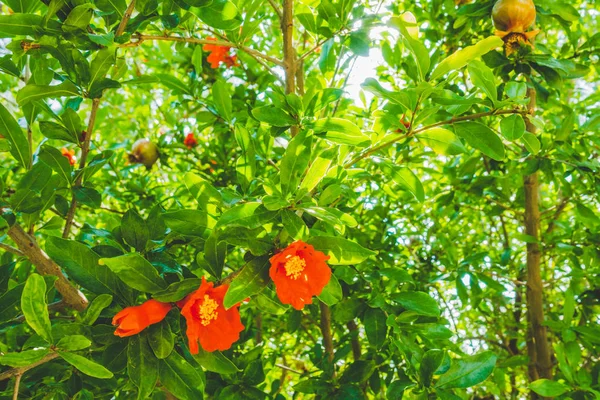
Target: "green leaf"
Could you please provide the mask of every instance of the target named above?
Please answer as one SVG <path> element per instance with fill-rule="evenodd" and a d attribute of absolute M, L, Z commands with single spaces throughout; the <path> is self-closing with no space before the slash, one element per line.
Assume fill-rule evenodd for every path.
<path fill-rule="evenodd" d="M 113 377 L 113 373 L 107 369 L 103 366 L 92 361 L 82 356 L 73 353 L 58 351 L 59 354 L 63 359 L 76 368 L 81 372 L 87 375 L 97 378 L 104 379 L 108 379 Z"/>
<path fill-rule="evenodd" d="M 439 63 L 430 76 L 430 80 L 434 80 L 441 77 L 451 71 L 457 70 L 463 67 L 473 60 L 499 47 L 503 46 L 504 43 L 502 39 L 496 36 L 491 36 L 480 41 L 476 44 L 457 51 Z"/>
<path fill-rule="evenodd" d="M 207 5 L 193 10 L 203 22 L 216 29 L 231 30 L 238 29 L 242 22 L 242 19 L 236 6 L 234 3 L 228 0 L 214 0 Z M 191 0 L 195 2 L 199 0 Z"/>
<path fill-rule="evenodd" d="M 202 45 L 198 45 L 196 46 L 195 46 L 193 51 L 191 61 L 197 75 L 198 75 L 203 71 L 202 58 L 203 54 L 202 49 Z"/>
<path fill-rule="evenodd" d="M 545 397 L 552 397 L 559 396 L 570 391 L 571 389 L 570 387 L 562 383 L 547 379 L 538 379 L 530 384 L 529 387 L 535 393 Z"/>
<path fill-rule="evenodd" d="M 68 274 L 69 278 L 91 291 L 98 294 L 104 293 L 117 296 L 121 299 L 131 291 L 125 290 L 118 278 L 107 266 L 99 264 L 100 257 L 87 246 L 77 241 L 67 240 L 52 236 L 47 238 L 46 245 L 46 251 L 51 258 Z"/>
<path fill-rule="evenodd" d="M 321 293 L 317 296 L 321 301 L 329 306 L 333 306 L 343 299 L 343 295 L 342 288 L 337 278 L 332 274 L 330 279 L 326 286 L 323 289 Z"/>
<path fill-rule="evenodd" d="M 128 375 L 131 380 L 138 388 L 138 399 L 143 399 L 149 396 L 152 392 L 158 379 L 159 371 L 159 361 L 155 356 L 149 345 L 145 334 L 130 336 L 127 351 L 127 369 Z"/>
<path fill-rule="evenodd" d="M 166 289 L 153 293 L 152 296 L 155 299 L 162 302 L 176 302 L 182 299 L 200 286 L 202 280 L 195 278 L 189 278 L 181 281 L 170 284 Z"/>
<path fill-rule="evenodd" d="M 212 215 L 216 214 L 217 209 L 221 207 L 223 200 L 220 192 L 216 189 L 208 182 L 202 178 L 190 172 L 187 172 L 184 178 L 184 183 L 194 198 L 198 203 L 199 208 L 207 212 Z"/>
<path fill-rule="evenodd" d="M 47 98 L 71 97 L 80 96 L 78 88 L 70 81 L 65 81 L 60 84 L 55 86 L 41 85 L 28 85 L 22 88 L 17 94 L 17 101 L 20 106 L 23 106 L 29 103 Z"/>
<path fill-rule="evenodd" d="M 454 388 L 467 388 L 478 384 L 486 380 L 490 375 L 494 369 L 498 357 L 490 351 L 486 351 L 475 355 L 466 357 L 459 360 L 454 361 L 448 371 L 442 375 L 434 387 L 447 389 Z"/>
<path fill-rule="evenodd" d="M 104 258 L 99 261 L 106 265 L 125 283 L 129 286 L 135 289 L 143 292 L 154 293 L 165 289 L 168 285 L 159 275 L 157 270 L 147 260 L 137 253 L 134 253 L 112 258 Z"/>
<path fill-rule="evenodd" d="M 425 387 L 430 387 L 433 376 L 440 366 L 444 358 L 445 352 L 441 350 L 436 349 L 432 349 L 427 351 L 422 357 L 420 366 L 419 371 L 421 382 Z"/>
<path fill-rule="evenodd" d="M 60 339 L 57 344 L 56 347 L 61 350 L 74 351 L 82 350 L 91 346 L 92 342 L 89 339 L 82 335 L 67 335 Z"/>
<path fill-rule="evenodd" d="M 238 181 L 244 190 L 247 190 L 255 175 L 256 166 L 255 151 L 253 143 L 250 134 L 247 129 L 239 124 L 236 123 L 234 132 L 236 140 L 241 149 L 242 153 L 236 163 L 236 169 Z"/>
<path fill-rule="evenodd" d="M 25 284 L 20 284 L 2 294 L 0 297 L 0 323 L 6 322 L 16 317 L 21 313 L 20 308 L 21 299 L 22 293 L 24 289 Z"/>
<path fill-rule="evenodd" d="M 169 356 L 173 350 L 174 346 L 174 337 L 169 324 L 165 319 L 159 323 L 149 326 L 147 334 L 148 342 L 155 355 L 158 359 L 163 359 Z"/>
<path fill-rule="evenodd" d="M 200 346 L 198 354 L 194 355 L 194 358 L 205 370 L 221 374 L 233 374 L 240 371 L 234 363 L 219 351 L 212 352 L 208 352 L 204 351 Z"/>
<path fill-rule="evenodd" d="M 108 72 L 116 62 L 116 47 L 106 47 L 97 52 L 95 57 L 92 61 L 90 65 L 90 80 L 88 86 L 91 89 L 94 83 L 98 82 L 105 78 Z"/>
<path fill-rule="evenodd" d="M 477 60 L 473 60 L 468 65 L 468 72 L 471 80 L 474 85 L 482 90 L 494 104 L 497 100 L 497 87 L 493 71 L 481 61 Z"/>
<path fill-rule="evenodd" d="M 82 319 L 82 324 L 91 325 L 97 320 L 103 310 L 111 304 L 114 297 L 108 294 L 100 294 L 94 298 L 86 310 L 85 314 Z"/>
<path fill-rule="evenodd" d="M 86 205 L 95 209 L 100 208 L 102 202 L 102 198 L 99 192 L 94 189 L 90 187 L 84 187 L 81 186 L 73 188 L 73 195 L 77 202 Z"/>
<path fill-rule="evenodd" d="M 213 232 L 206 241 L 204 247 L 204 259 L 208 264 L 210 274 L 219 280 L 221 277 L 224 264 L 227 253 L 227 242 L 223 241 Z"/>
<path fill-rule="evenodd" d="M 270 264 L 268 256 L 262 256 L 254 259 L 247 263 L 233 280 L 230 284 L 229 288 L 224 298 L 224 307 L 227 309 L 261 291 L 269 282 L 269 270 Z"/>
<path fill-rule="evenodd" d="M 289 143 L 285 153 L 280 163 L 280 182 L 283 194 L 293 193 L 297 187 L 301 177 L 305 172 L 311 157 L 312 136 L 308 135 L 308 131 L 300 131 Z"/>
<path fill-rule="evenodd" d="M 360 146 L 362 147 L 366 146 L 370 143 L 370 139 L 367 135 L 363 134 L 359 127 L 350 121 L 340 118 L 335 118 L 325 118 L 317 120 L 312 126 L 312 128 L 317 135 L 321 134 L 326 139 L 334 143 Z"/>
<path fill-rule="evenodd" d="M 4 136 L 9 142 L 11 146 L 10 152 L 23 168 L 28 168 L 30 161 L 30 155 L 29 144 L 26 137 L 18 123 L 4 106 L 0 102 L 0 135 Z"/>
<path fill-rule="evenodd" d="M 457 155 L 463 153 L 465 149 L 463 145 L 453 132 L 444 128 L 439 128 L 432 128 L 417 134 L 416 137 L 427 146 L 434 150 L 437 154 L 446 155 Z"/>
<path fill-rule="evenodd" d="M 500 123 L 501 132 L 504 137 L 508 140 L 514 141 L 521 138 L 525 132 L 526 127 L 523 118 L 520 114 L 513 114 L 509 116 L 502 119 Z"/>
<path fill-rule="evenodd" d="M 139 252 L 143 251 L 145 248 L 150 236 L 149 230 L 145 220 L 134 210 L 130 209 L 123 215 L 121 222 L 121 232 L 124 240 Z"/>
<path fill-rule="evenodd" d="M 60 176 L 66 182 L 70 184 L 71 182 L 71 176 L 72 168 L 67 157 L 63 156 L 60 150 L 57 149 L 48 145 L 43 145 L 40 150 L 39 154 L 39 158 L 45 163 Z"/>
<path fill-rule="evenodd" d="M 534 154 L 540 153 L 539 152 L 541 148 L 541 144 L 537 137 L 533 134 L 528 132 L 525 132 L 522 137 L 521 140 L 522 142 L 530 153 L 536 155 Z"/>
<path fill-rule="evenodd" d="M 176 398 L 184 400 L 199 400 L 203 399 L 204 389 L 204 377 L 178 353 L 173 351 L 166 359 L 160 360 L 159 377 L 161 382 L 167 390 L 173 394 Z"/>
<path fill-rule="evenodd" d="M 330 256 L 330 259 L 326 262 L 331 265 L 349 265 L 361 263 L 371 256 L 376 254 L 376 253 L 363 247 L 357 243 L 340 237 L 318 236 L 313 236 L 306 242 L 313 245 L 316 250 L 321 251 Z"/>
<path fill-rule="evenodd" d="M 16 368 L 21 367 L 25 367 L 35 363 L 43 359 L 47 355 L 51 352 L 47 349 L 36 349 L 34 350 L 26 350 L 19 352 L 7 353 L 3 353 L 0 357 L 0 365 L 4 365 Z"/>
<path fill-rule="evenodd" d="M 164 222 L 173 232 L 184 235 L 191 236 L 203 236 L 207 229 L 211 229 L 215 227 L 216 222 L 215 219 L 203 211 L 197 210 L 176 210 L 178 211 L 165 212 L 162 216 Z"/>
<path fill-rule="evenodd" d="M 401 167 L 394 165 L 390 165 L 392 172 L 392 178 L 395 182 L 403 187 L 409 191 L 419 202 L 423 202 L 425 199 L 424 190 L 422 185 L 418 177 L 409 169 L 405 167 Z"/>
<path fill-rule="evenodd" d="M 254 118 L 261 122 L 264 122 L 273 126 L 280 127 L 286 127 L 295 125 L 298 123 L 295 118 L 288 114 L 284 109 L 272 105 L 263 106 L 254 108 L 251 112 Z"/>
<path fill-rule="evenodd" d="M 375 361 L 371 360 L 357 360 L 348 366 L 344 371 L 340 379 L 340 383 L 362 383 L 366 381 L 372 375 L 376 368 Z"/>
<path fill-rule="evenodd" d="M 191 95 L 189 87 L 180 80 L 174 76 L 167 74 L 163 74 L 159 73 L 154 75 L 158 78 L 163 85 L 172 90 L 174 94 L 186 94 Z"/>
<path fill-rule="evenodd" d="M 363 322 L 369 343 L 376 349 L 380 349 L 383 345 L 387 336 L 387 322 L 386 324 L 387 316 L 380 308 L 368 308 L 365 312 Z"/>
<path fill-rule="evenodd" d="M 214 84 L 212 88 L 212 93 L 216 109 L 221 117 L 222 116 L 225 121 L 231 121 L 232 117 L 232 98 L 227 83 L 222 80 L 217 80 Z"/>
<path fill-rule="evenodd" d="M 77 144 L 79 140 L 68 129 L 57 123 L 49 121 L 39 121 L 39 127 L 40 131 L 45 137 L 49 139 L 53 139 L 65 141 Z"/>
<path fill-rule="evenodd" d="M 463 138 L 472 146 L 494 160 L 501 161 L 505 158 L 505 150 L 502 141 L 498 135 L 488 127 L 478 122 L 467 121 L 455 124 L 455 130 L 457 135 Z"/>
<path fill-rule="evenodd" d="M 17 13 L 10 15 L 0 15 L 0 37 L 5 38 L 20 35 L 34 36 L 36 32 L 36 28 L 41 28 L 42 22 L 42 17 L 38 15 Z"/>
<path fill-rule="evenodd" d="M 319 154 L 317 156 L 313 161 L 310 166 L 300 185 L 300 190 L 304 189 L 305 192 L 311 192 L 325 176 L 330 166 L 336 157 L 337 153 L 336 149 L 331 148 L 325 150 Z"/>
<path fill-rule="evenodd" d="M 92 4 L 82 4 L 76 6 L 72 9 L 64 22 L 63 30 L 68 31 L 67 27 L 72 27 L 77 28 L 83 30 L 88 26 L 93 15 L 94 11 Z"/>
<path fill-rule="evenodd" d="M 273 219 L 277 214 L 277 212 L 268 210 L 260 203 L 256 202 L 249 202 L 247 203 L 239 204 L 223 213 L 219 219 L 216 225 L 217 228 L 221 227 L 238 226 L 254 229 L 262 226 Z"/>
<path fill-rule="evenodd" d="M 406 291 L 393 294 L 390 296 L 393 301 L 399 304 L 405 309 L 416 313 L 420 315 L 435 317 L 440 316 L 440 310 L 436 301 L 427 294 L 427 293 L 415 291 Z"/>
<path fill-rule="evenodd" d="M 309 232 L 308 228 L 300 216 L 297 215 L 294 211 L 288 210 L 282 210 L 282 223 L 289 235 L 293 238 L 297 240 L 305 240 L 308 236 Z"/>
<path fill-rule="evenodd" d="M 51 326 L 46 298 L 46 283 L 43 277 L 33 272 L 27 279 L 21 298 L 21 308 L 26 321 L 31 328 L 48 343 L 52 344 L 53 342 Z"/>

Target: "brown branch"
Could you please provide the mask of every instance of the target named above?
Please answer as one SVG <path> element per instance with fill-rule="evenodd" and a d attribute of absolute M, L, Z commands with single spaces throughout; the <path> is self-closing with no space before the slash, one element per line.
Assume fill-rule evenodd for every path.
<path fill-rule="evenodd" d="M 323 338 L 323 342 L 328 358 L 329 362 L 333 362 L 334 354 L 333 343 L 331 329 L 331 315 L 329 307 L 321 301 L 319 301 L 320 313 L 320 327 L 322 334 Z"/>
<path fill-rule="evenodd" d="M 346 325 L 349 331 L 353 357 L 355 361 L 360 359 L 361 355 L 361 347 L 360 342 L 358 336 L 358 328 L 354 320 L 350 320 Z"/>
<path fill-rule="evenodd" d="M 411 131 L 412 127 L 412 123 L 408 132 L 392 139 L 389 141 L 366 150 L 361 154 L 353 159 L 349 163 L 344 164 L 344 168 L 349 168 L 357 162 L 360 161 L 374 153 L 399 141 L 435 127 L 452 124 L 458 122 L 473 120 L 488 116 L 510 114 L 526 114 L 527 112 L 520 110 L 492 110 L 494 111 L 478 113 L 459 117 L 456 117 L 419 128 Z"/>
<path fill-rule="evenodd" d="M 8 234 L 22 252 L 36 268 L 41 275 L 52 275 L 58 278 L 55 282 L 55 286 L 58 292 L 63 296 L 63 300 L 70 306 L 79 311 L 83 311 L 87 306 L 88 302 L 85 296 L 75 287 L 71 284 L 63 274 L 59 266 L 53 261 L 48 256 L 38 245 L 33 237 L 27 234 L 20 225 L 16 224 L 8 229 Z"/>
<path fill-rule="evenodd" d="M 283 11 L 283 15 L 281 25 L 283 36 L 283 43 L 284 63 L 286 82 L 286 94 L 292 93 L 296 93 L 295 74 L 296 69 L 295 56 L 295 51 L 293 41 L 294 26 L 293 19 L 293 0 L 284 0 Z"/>
<path fill-rule="evenodd" d="M 305 59 L 308 56 L 319 49 L 329 38 L 319 41 L 314 47 L 310 49 L 300 56 L 298 58 L 299 61 L 301 61 Z"/>
<path fill-rule="evenodd" d="M 126 10 L 122 20 L 121 21 L 115 33 L 115 38 L 121 36 L 123 33 L 130 18 L 131 18 L 135 5 L 135 0 L 132 0 Z"/>
<path fill-rule="evenodd" d="M 20 383 L 22 375 L 23 374 L 17 374 L 16 377 L 13 391 L 13 395 L 12 399 L 15 400 L 19 399 L 18 398 L 19 391 L 20 387 Z"/>
<path fill-rule="evenodd" d="M 530 360 L 529 365 L 531 378 L 535 377 L 552 379 L 552 367 L 551 352 L 548 340 L 547 329 L 544 323 L 544 310 L 543 283 L 541 275 L 541 252 L 539 244 L 540 232 L 539 187 L 538 175 L 537 171 L 532 174 L 523 177 L 525 197 L 525 208 L 524 221 L 526 234 L 531 236 L 536 240 L 527 243 L 526 263 L 527 267 L 527 281 L 526 300 L 531 338 L 527 343 Z M 528 107 L 529 114 L 533 116 L 536 106 L 536 93 L 534 88 L 528 88 L 527 94 L 530 100 Z M 535 133 L 536 129 L 529 118 L 525 118 L 527 131 Z M 531 373 L 535 370 L 536 374 Z"/>
<path fill-rule="evenodd" d="M 548 224 L 547 228 L 545 232 L 546 235 L 550 234 L 554 230 L 556 222 L 565 209 L 569 203 L 570 198 L 568 197 L 564 197 L 559 204 L 556 209 L 556 210 L 553 215 L 551 220 Z"/>
<path fill-rule="evenodd" d="M 15 248 L 4 243 L 0 242 L 0 249 L 2 249 L 18 256 L 22 256 L 25 254 L 19 250 Z"/>
<path fill-rule="evenodd" d="M 21 367 L 13 368 L 5 372 L 0 374 L 0 381 L 8 379 L 14 376 L 22 375 L 29 370 L 57 358 L 59 355 L 56 351 L 45 356 L 41 360 L 27 366 Z"/>
<path fill-rule="evenodd" d="M 166 41 L 181 42 L 197 44 L 212 44 L 222 46 L 237 48 L 249 54 L 249 55 L 259 57 L 280 66 L 284 66 L 284 62 L 274 57 L 262 53 L 258 51 L 242 45 L 239 45 L 235 43 L 223 40 L 215 40 L 191 38 L 172 36 L 139 35 L 135 35 L 137 42 L 131 42 L 120 45 L 119 47 L 125 48 L 132 47 L 136 47 L 140 45 L 145 41 Z"/>
<path fill-rule="evenodd" d="M 275 0 L 268 0 L 271 5 L 278 16 L 279 20 L 283 18 L 283 13 L 282 11 L 276 3 Z"/>
<path fill-rule="evenodd" d="M 99 97 L 92 100 L 92 106 L 88 123 L 88 125 L 84 141 L 82 147 L 81 158 L 79 168 L 81 171 L 85 168 L 87 161 L 87 157 L 89 153 L 90 141 L 93 133 L 96 117 L 100 102 Z M 64 238 L 68 238 L 75 215 L 77 204 L 74 194 L 73 193 L 71 204 L 66 217 L 66 221 L 62 237 Z M 81 172 L 75 180 L 73 187 L 77 187 L 81 185 L 84 174 Z"/>

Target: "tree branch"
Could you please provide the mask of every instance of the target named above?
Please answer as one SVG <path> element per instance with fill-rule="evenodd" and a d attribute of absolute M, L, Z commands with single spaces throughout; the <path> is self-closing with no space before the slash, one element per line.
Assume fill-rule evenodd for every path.
<path fill-rule="evenodd" d="M 344 165 L 344 168 L 349 168 L 357 162 L 360 161 L 374 153 L 395 143 L 403 139 L 411 137 L 419 133 L 435 127 L 452 124 L 458 122 L 473 120 L 488 116 L 510 114 L 527 114 L 527 111 L 517 110 L 492 110 L 494 111 L 478 113 L 459 117 L 450 118 L 452 119 L 439 122 L 423 127 L 411 131 L 412 125 L 407 133 L 399 136 L 389 141 L 366 150 L 361 154 Z"/>
<path fill-rule="evenodd" d="M 82 147 L 81 158 L 79 168 L 81 171 L 85 168 L 89 151 L 91 136 L 92 136 L 96 118 L 97 111 L 99 107 L 100 99 L 95 97 L 92 102 L 92 107 L 88 123 L 88 125 L 84 141 Z M 66 217 L 66 221 L 62 237 L 64 238 L 68 238 L 74 218 L 77 206 L 77 201 L 73 193 L 71 204 Z M 81 185 L 83 178 L 83 173 L 80 173 L 77 177 L 72 187 L 76 187 Z"/>
<path fill-rule="evenodd" d="M 279 19 L 282 19 L 283 15 L 283 13 L 282 11 L 276 3 L 275 0 L 268 0 L 271 5 L 278 16 Z"/>
<path fill-rule="evenodd" d="M 0 242 L 0 249 L 2 249 L 18 256 L 22 256 L 25 254 L 19 250 L 15 248 L 4 243 Z"/>
<path fill-rule="evenodd" d="M 75 287 L 71 284 L 63 274 L 59 266 L 51 260 L 43 250 L 39 247 L 34 238 L 27 234 L 20 225 L 16 224 L 9 228 L 8 234 L 17 245 L 22 252 L 36 268 L 41 275 L 52 275 L 58 278 L 55 282 L 55 286 L 58 292 L 62 295 L 65 302 L 78 311 L 82 311 L 87 307 L 88 302 L 85 296 Z"/>
<path fill-rule="evenodd" d="M 115 33 L 115 38 L 121 36 L 123 33 L 129 20 L 130 19 L 134 9 L 135 5 L 135 0 L 132 0 L 126 10 L 122 20 L 121 21 Z"/>
<path fill-rule="evenodd" d="M 0 374 L 0 381 L 8 379 L 14 376 L 22 375 L 29 370 L 57 358 L 60 354 L 54 352 L 47 355 L 39 361 L 24 367 L 13 368 L 5 372 Z"/>
<path fill-rule="evenodd" d="M 349 331 L 353 357 L 355 361 L 360 359 L 361 355 L 361 347 L 360 342 L 358 338 L 358 328 L 354 320 L 350 320 L 346 325 Z"/>
<path fill-rule="evenodd" d="M 259 57 L 280 66 L 284 66 L 284 62 L 274 57 L 262 53 L 258 51 L 242 45 L 239 45 L 235 43 L 223 40 L 211 40 L 205 39 L 189 38 L 174 36 L 137 35 L 136 35 L 134 36 L 138 41 L 123 44 L 118 47 L 124 48 L 140 46 L 145 41 L 166 41 L 181 42 L 197 44 L 212 44 L 222 46 L 237 48 L 247 53 L 252 56 Z"/>
<path fill-rule="evenodd" d="M 20 387 L 20 383 L 22 375 L 23 374 L 17 374 L 16 377 L 13 391 L 13 395 L 12 399 L 15 400 L 19 399 L 18 398 L 19 391 Z"/>
<path fill-rule="evenodd" d="M 320 313 L 320 327 L 322 334 L 323 338 L 323 342 L 328 358 L 329 362 L 333 362 L 334 354 L 333 343 L 331 329 L 331 315 L 329 307 L 321 301 L 319 301 Z"/>

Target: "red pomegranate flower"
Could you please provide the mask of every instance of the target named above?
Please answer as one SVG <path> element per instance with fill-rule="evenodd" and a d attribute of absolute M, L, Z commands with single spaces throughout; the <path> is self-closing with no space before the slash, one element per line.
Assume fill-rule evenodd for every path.
<path fill-rule="evenodd" d="M 62 148 L 61 151 L 62 155 L 66 157 L 69 161 L 69 163 L 72 167 L 73 166 L 75 165 L 77 160 L 75 156 L 75 152 L 76 151 L 65 148 Z"/>
<path fill-rule="evenodd" d="M 225 63 L 227 67 L 237 66 L 237 56 L 233 55 L 234 56 L 229 55 L 230 47 L 213 44 L 205 44 L 202 50 L 210 52 L 209 57 L 208 55 L 207 60 L 210 64 L 211 68 L 215 69 L 218 68 L 221 62 Z M 215 41 L 218 40 L 213 37 L 209 37 L 208 40 Z"/>
<path fill-rule="evenodd" d="M 170 304 L 151 299 L 138 306 L 128 307 L 122 310 L 113 317 L 112 324 L 118 327 L 115 332 L 115 336 L 126 337 L 131 336 L 139 333 L 150 325 L 157 323 L 163 320 L 172 307 Z"/>
<path fill-rule="evenodd" d="M 191 354 L 197 354 L 199 350 L 198 341 L 203 349 L 208 352 L 219 350 L 228 350 L 239 338 L 239 334 L 244 329 L 237 304 L 226 310 L 223 304 L 223 299 L 230 285 L 224 284 L 214 288 L 212 282 L 208 282 L 203 278 L 199 289 L 189 295 L 178 304 L 182 305 L 181 314 L 185 317 L 187 324 L 187 335 Z"/>
<path fill-rule="evenodd" d="M 299 240 L 291 244 L 285 249 L 271 258 L 270 277 L 274 281 L 278 297 L 283 304 L 291 304 L 295 309 L 300 310 L 307 304 L 311 304 L 313 296 L 320 294 L 331 278 L 331 270 L 326 262 L 330 257 L 319 251 L 315 250 L 313 246 Z"/>
<path fill-rule="evenodd" d="M 195 148 L 198 144 L 198 142 L 196 138 L 195 137 L 194 133 L 190 133 L 188 134 L 187 134 L 184 140 L 184 145 L 190 149 Z"/>

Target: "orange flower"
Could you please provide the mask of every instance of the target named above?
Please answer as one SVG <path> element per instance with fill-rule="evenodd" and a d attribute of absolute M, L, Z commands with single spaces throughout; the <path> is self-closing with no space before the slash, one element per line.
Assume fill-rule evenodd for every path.
<path fill-rule="evenodd" d="M 126 337 L 131 336 L 139 333 L 150 325 L 157 323 L 163 320 L 172 307 L 170 304 L 151 299 L 138 306 L 128 307 L 122 310 L 113 317 L 112 324 L 118 327 L 115 332 L 115 336 Z"/>
<path fill-rule="evenodd" d="M 187 335 L 191 354 L 197 354 L 199 350 L 198 341 L 203 349 L 208 352 L 219 350 L 228 350 L 239 338 L 239 333 L 244 329 L 239 312 L 239 303 L 226 310 L 223 304 L 223 299 L 230 285 L 224 284 L 214 288 L 212 282 L 208 282 L 203 278 L 199 289 L 189 295 L 177 305 L 182 305 L 181 314 L 185 317 L 187 324 Z"/>
<path fill-rule="evenodd" d="M 285 249 L 271 258 L 270 277 L 274 281 L 278 297 L 283 304 L 291 304 L 295 309 L 300 310 L 307 304 L 311 304 L 313 296 L 320 294 L 329 281 L 331 276 L 331 270 L 326 262 L 330 257 L 319 251 L 315 250 L 313 246 L 305 243 L 299 240 L 291 244 Z"/>
<path fill-rule="evenodd" d="M 61 151 L 62 155 L 66 157 L 69 161 L 70 165 L 73 166 L 75 165 L 77 160 L 75 156 L 75 152 L 74 150 L 70 150 L 66 148 L 62 148 Z"/>
<path fill-rule="evenodd" d="M 207 60 L 210 64 L 211 68 L 215 69 L 218 68 L 221 62 L 225 63 L 227 67 L 237 66 L 237 56 L 230 56 L 229 53 L 230 47 L 213 44 L 206 44 L 202 47 L 204 51 L 209 51 L 211 54 L 207 58 Z M 213 37 L 209 37 L 208 40 L 215 41 L 218 40 Z"/>
<path fill-rule="evenodd" d="M 198 142 L 196 138 L 195 137 L 194 133 L 191 133 L 187 134 L 184 140 L 184 145 L 190 149 L 191 149 L 197 146 L 198 144 Z"/>

